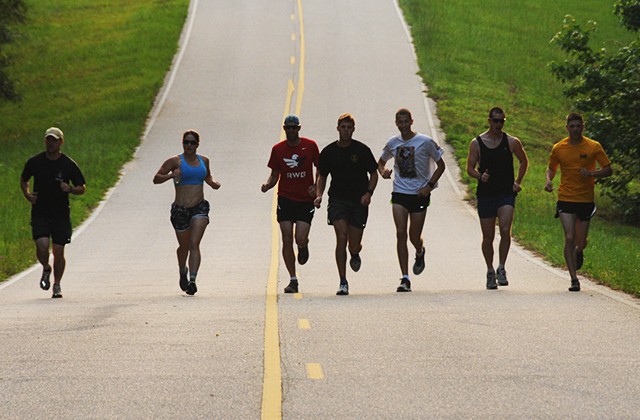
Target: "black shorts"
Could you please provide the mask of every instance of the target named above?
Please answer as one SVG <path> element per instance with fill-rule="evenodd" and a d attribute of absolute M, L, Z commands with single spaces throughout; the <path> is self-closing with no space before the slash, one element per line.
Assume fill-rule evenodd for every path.
<path fill-rule="evenodd" d="M 72 227 L 70 219 L 62 219 L 42 217 L 36 217 L 31 218 L 32 234 L 32 238 L 35 240 L 45 237 L 51 237 L 52 243 L 59 245 L 65 245 L 71 242 L 72 231 Z"/>
<path fill-rule="evenodd" d="M 588 221 L 595 215 L 596 211 L 596 206 L 594 202 L 577 202 L 557 201 L 555 218 L 559 217 L 559 213 L 576 214 L 577 218 L 583 221 Z"/>
<path fill-rule="evenodd" d="M 333 226 L 333 222 L 337 220 L 346 220 L 351 225 L 360 229 L 364 229 L 368 218 L 368 207 L 361 204 L 362 203 L 341 200 L 337 199 L 332 199 L 330 196 L 329 200 L 327 214 L 328 212 L 328 224 Z"/>
<path fill-rule="evenodd" d="M 208 201 L 204 200 L 196 206 L 188 208 L 173 203 L 171 207 L 171 215 L 170 219 L 174 229 L 178 232 L 182 232 L 189 229 L 191 220 L 194 218 L 204 218 L 209 219 L 210 206 Z"/>
<path fill-rule="evenodd" d="M 315 212 L 315 208 L 313 202 L 306 202 L 296 201 L 283 197 L 279 196 L 277 200 L 277 222 L 288 221 L 295 222 L 299 221 L 311 224 Z"/>
<path fill-rule="evenodd" d="M 393 192 L 392 194 L 391 203 L 400 205 L 409 211 L 409 213 L 418 213 L 426 211 L 428 206 L 430 205 L 430 195 L 426 196 L 420 196 L 416 194 L 408 194 Z"/>
<path fill-rule="evenodd" d="M 506 205 L 513 207 L 515 207 L 515 200 L 516 198 L 515 194 L 506 194 L 506 195 L 491 197 L 477 197 L 477 208 L 478 214 L 480 218 L 488 218 L 497 217 L 498 209 Z"/>

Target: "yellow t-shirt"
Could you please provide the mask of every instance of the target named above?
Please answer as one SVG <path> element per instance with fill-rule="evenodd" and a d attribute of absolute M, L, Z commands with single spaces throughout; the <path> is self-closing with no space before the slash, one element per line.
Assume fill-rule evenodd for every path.
<path fill-rule="evenodd" d="M 568 137 L 560 141 L 553 146 L 549 160 L 548 165 L 552 170 L 556 170 L 560 165 L 561 175 L 560 185 L 558 189 L 558 200 L 572 202 L 594 202 L 594 191 L 595 177 L 584 177 L 579 171 L 583 168 L 592 171 L 596 171 L 596 162 L 602 167 L 609 166 L 610 162 L 603 149 L 600 143 L 583 136 L 583 141 L 578 144 L 571 144 Z"/>

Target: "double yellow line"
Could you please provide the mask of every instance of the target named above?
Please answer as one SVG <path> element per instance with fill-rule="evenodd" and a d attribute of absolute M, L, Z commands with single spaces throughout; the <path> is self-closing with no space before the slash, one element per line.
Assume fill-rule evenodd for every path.
<path fill-rule="evenodd" d="M 261 419 L 282 419 L 282 382 L 280 352 L 279 325 L 278 316 L 278 295 L 279 247 L 279 227 L 275 215 L 275 210 L 277 203 L 277 194 L 273 194 L 273 205 L 271 255 L 270 266 L 266 294 L 264 341 L 264 368 Z M 296 2 L 292 5 L 291 19 L 295 26 L 296 15 L 299 22 L 298 31 L 299 50 L 298 65 L 297 90 L 293 78 L 288 80 L 287 92 L 282 120 L 291 112 L 294 92 L 296 95 L 294 114 L 300 115 L 304 86 L 305 41 L 304 34 L 304 26 L 302 8 L 302 0 L 291 0 Z M 292 42 L 296 40 L 296 29 L 292 33 Z M 291 58 L 291 63 L 296 64 L 295 53 Z"/>

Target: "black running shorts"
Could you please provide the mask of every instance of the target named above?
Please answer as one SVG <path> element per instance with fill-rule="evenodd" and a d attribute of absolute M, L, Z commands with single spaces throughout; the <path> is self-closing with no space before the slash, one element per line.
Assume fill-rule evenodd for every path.
<path fill-rule="evenodd" d="M 313 202 L 306 202 L 296 201 L 283 197 L 278 196 L 277 205 L 277 222 L 287 221 L 296 222 L 300 221 L 311 224 L 315 212 L 315 208 Z"/>
<path fill-rule="evenodd" d="M 559 217 L 559 213 L 576 214 L 578 219 L 582 221 L 588 221 L 595 215 L 596 211 L 596 206 L 594 202 L 577 202 L 557 201 L 556 212 L 555 218 Z"/>
<path fill-rule="evenodd" d="M 31 223 L 32 229 L 32 238 L 36 240 L 43 237 L 51 237 L 52 243 L 59 245 L 65 245 L 71 242 L 72 231 L 72 227 L 70 219 L 61 219 L 42 217 L 36 216 L 38 217 L 32 217 Z"/>
<path fill-rule="evenodd" d="M 430 195 L 426 196 L 420 196 L 416 194 L 408 194 L 393 192 L 392 194 L 391 203 L 400 205 L 409 211 L 409 213 L 420 213 L 426 211 L 430 203 Z"/>
<path fill-rule="evenodd" d="M 328 209 L 327 211 L 328 215 L 328 224 L 333 225 L 334 220 L 347 220 L 349 224 L 359 229 L 364 229 L 366 225 L 368 217 L 368 207 L 358 202 L 353 202 L 329 198 Z"/>

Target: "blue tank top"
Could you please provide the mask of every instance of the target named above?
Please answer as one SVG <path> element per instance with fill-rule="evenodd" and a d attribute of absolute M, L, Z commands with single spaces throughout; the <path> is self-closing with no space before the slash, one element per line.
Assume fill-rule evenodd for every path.
<path fill-rule="evenodd" d="M 179 182 L 175 184 L 178 186 L 189 185 L 203 185 L 203 182 L 207 175 L 207 171 L 204 162 L 200 156 L 196 155 L 199 161 L 199 165 L 194 167 L 189 165 L 185 160 L 182 153 L 180 156 L 181 163 L 180 164 L 181 176 Z"/>

